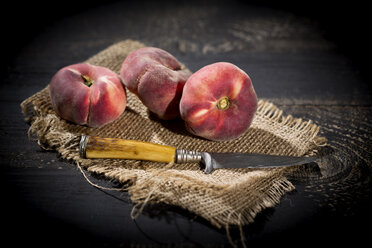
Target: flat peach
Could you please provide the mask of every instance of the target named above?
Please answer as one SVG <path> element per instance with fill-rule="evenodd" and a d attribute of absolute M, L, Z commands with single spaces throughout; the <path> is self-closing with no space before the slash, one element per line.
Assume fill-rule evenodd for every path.
<path fill-rule="evenodd" d="M 50 96 L 53 108 L 60 117 L 80 125 L 87 125 L 91 127 L 98 127 L 113 121 L 119 117 L 125 109 L 126 105 L 126 93 L 120 78 L 116 73 L 106 68 L 83 63 L 67 66 L 59 70 L 53 77 L 49 85 Z"/>
<path fill-rule="evenodd" d="M 126 87 L 132 92 L 137 95 L 144 105 L 152 112 L 162 119 L 173 119 L 179 117 L 179 103 L 182 93 L 183 87 L 187 79 L 191 74 L 188 70 L 184 70 L 178 60 L 170 54 L 162 49 L 151 47 L 145 47 L 130 53 L 124 61 L 122 65 L 120 74 Z"/>
<path fill-rule="evenodd" d="M 251 123 L 257 108 L 257 97 L 250 78 L 245 72 L 233 64 L 225 62 L 219 62 L 204 67 L 199 70 L 189 77 L 184 87 L 182 97 L 180 101 L 180 109 L 181 117 L 186 123 L 187 130 L 193 134 L 211 140 L 222 141 L 234 139 L 240 136 L 247 130 Z"/>

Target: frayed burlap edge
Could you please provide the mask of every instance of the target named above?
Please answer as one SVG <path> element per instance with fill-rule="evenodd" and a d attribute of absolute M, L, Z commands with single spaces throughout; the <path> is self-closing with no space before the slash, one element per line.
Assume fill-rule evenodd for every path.
<path fill-rule="evenodd" d="M 102 174 L 110 180 L 114 179 L 126 184 L 126 189 L 135 205 L 131 217 L 137 217 L 148 203 L 162 203 L 179 206 L 201 216 L 217 227 L 233 225 L 242 226 L 253 222 L 256 215 L 265 208 L 275 206 L 284 194 L 294 189 L 293 185 L 283 174 L 286 169 L 256 170 L 249 169 L 217 170 L 210 175 L 205 175 L 195 164 L 177 165 L 162 165 L 157 163 L 139 162 L 132 162 L 104 159 L 93 160 L 80 158 L 78 150 L 78 144 L 81 134 L 95 134 L 103 136 L 118 137 L 132 135 L 129 131 L 124 134 L 112 131 L 109 126 L 95 130 L 87 127 L 74 125 L 59 118 L 51 108 L 49 100 L 48 87 L 22 102 L 21 107 L 26 120 L 30 123 L 29 135 L 34 136 L 41 147 L 57 151 L 63 159 L 72 161 L 86 169 L 90 172 Z M 180 145 L 187 146 L 179 148 L 196 148 L 208 151 L 225 151 L 226 147 L 235 152 L 254 152 L 283 155 L 294 155 L 301 156 L 314 154 L 320 145 L 324 145 L 326 141 L 323 137 L 318 137 L 319 127 L 310 121 L 306 121 L 290 116 L 284 116 L 281 110 L 268 101 L 259 100 L 258 109 L 251 127 L 246 134 L 232 143 L 224 142 L 220 143 L 210 142 L 180 133 L 176 133 L 161 126 L 157 120 L 150 120 L 148 112 L 133 94 L 128 91 L 128 109 L 119 120 L 110 125 L 121 127 L 120 122 L 132 118 L 137 122 L 143 120 L 146 124 L 155 126 L 152 134 L 143 140 L 159 143 L 171 142 L 178 139 Z M 129 52 L 143 46 L 144 44 L 128 40 L 113 45 L 89 59 L 87 62 L 107 67 L 118 72 L 122 61 Z M 280 142 L 272 142 L 277 138 Z M 248 139 L 253 145 L 247 144 Z"/>

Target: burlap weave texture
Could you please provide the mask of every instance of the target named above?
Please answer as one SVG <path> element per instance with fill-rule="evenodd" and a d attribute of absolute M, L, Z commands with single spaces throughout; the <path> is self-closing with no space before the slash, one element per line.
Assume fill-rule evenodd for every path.
<path fill-rule="evenodd" d="M 324 143 L 324 138 L 318 136 L 319 127 L 311 122 L 283 115 L 282 111 L 269 102 L 263 100 L 259 101 L 257 112 L 251 126 L 245 134 L 233 141 L 219 142 L 210 141 L 193 136 L 185 131 L 183 120 L 162 121 L 150 114 L 147 109 L 138 99 L 135 95 L 127 91 L 128 104 L 125 112 L 115 121 L 105 126 L 98 128 L 92 128 L 76 125 L 65 121 L 58 117 L 52 109 L 47 87 L 22 102 L 21 106 L 26 119 L 30 124 L 30 132 L 36 135 L 39 144 L 43 147 L 57 151 L 62 158 L 75 162 L 90 172 L 103 175 L 110 180 L 118 180 L 126 185 L 132 201 L 140 211 L 145 204 L 163 203 L 178 206 L 203 217 L 217 227 L 229 225 L 244 225 L 253 222 L 256 215 L 262 210 L 277 204 L 285 193 L 294 189 L 293 185 L 283 174 L 285 169 L 224 169 L 216 170 L 211 174 L 205 175 L 197 163 L 181 164 L 165 164 L 141 161 L 104 159 L 83 159 L 79 157 L 78 145 L 81 134 L 93 135 L 145 141 L 169 145 L 184 149 L 201 151 L 220 152 L 245 152 L 300 156 L 313 154 L 318 148 L 317 144 Z M 144 46 L 141 42 L 126 40 L 111 46 L 84 62 L 107 67 L 118 73 L 123 60 L 130 52 Z"/>

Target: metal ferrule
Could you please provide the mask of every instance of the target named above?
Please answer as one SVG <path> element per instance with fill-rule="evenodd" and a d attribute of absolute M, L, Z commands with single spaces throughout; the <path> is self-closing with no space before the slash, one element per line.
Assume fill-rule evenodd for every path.
<path fill-rule="evenodd" d="M 90 137 L 86 135 L 82 135 L 81 138 L 79 146 L 79 151 L 80 155 L 82 158 L 86 158 L 86 149 L 89 138 Z"/>
<path fill-rule="evenodd" d="M 184 150 L 185 149 L 177 149 L 176 152 L 176 157 L 175 162 L 178 163 L 183 163 L 196 162 L 200 162 L 202 158 L 201 156 L 201 152 Z"/>

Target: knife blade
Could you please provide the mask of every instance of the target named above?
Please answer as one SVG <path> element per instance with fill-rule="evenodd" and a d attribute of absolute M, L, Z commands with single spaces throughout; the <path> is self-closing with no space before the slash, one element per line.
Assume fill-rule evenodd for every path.
<path fill-rule="evenodd" d="M 292 166 L 306 164 L 311 163 L 316 161 L 318 159 L 315 157 L 299 157 L 289 156 L 269 155 L 265 154 L 233 153 L 202 153 L 202 160 L 205 165 L 205 173 L 209 174 L 213 169 L 228 168 L 270 168 Z"/>
<path fill-rule="evenodd" d="M 231 168 L 269 168 L 307 164 L 316 161 L 317 157 L 305 157 L 283 156 L 262 154 L 240 153 L 217 153 L 190 151 L 169 146 L 134 140 L 127 140 L 115 138 L 105 138 L 93 136 L 82 135 L 79 146 L 80 156 L 84 158 L 100 158 L 123 159 L 148 160 L 146 161 L 171 163 L 169 162 L 180 163 L 200 162 L 205 165 L 204 173 L 210 174 L 214 169 Z"/>

